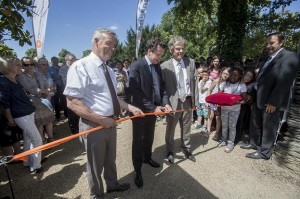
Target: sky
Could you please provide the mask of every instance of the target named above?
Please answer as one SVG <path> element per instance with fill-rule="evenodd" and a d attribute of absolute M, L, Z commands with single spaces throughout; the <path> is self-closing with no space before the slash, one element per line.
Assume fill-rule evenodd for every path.
<path fill-rule="evenodd" d="M 120 42 L 126 42 L 127 31 L 132 27 L 135 31 L 136 25 L 136 13 L 138 0 L 50 0 L 50 6 L 48 16 L 46 32 L 44 44 L 44 54 L 49 61 L 52 56 L 58 56 L 58 53 L 64 48 L 76 55 L 77 58 L 81 58 L 84 50 L 91 49 L 91 38 L 94 31 L 99 27 L 110 28 L 116 33 Z M 173 5 L 168 5 L 166 0 L 150 0 L 147 10 L 144 25 L 156 25 L 160 24 L 162 15 L 170 9 L 171 9 Z M 12 41 L 5 42 L 10 48 L 14 49 L 18 56 L 19 57 L 24 57 L 27 49 L 34 48 L 34 42 L 32 37 L 32 46 L 24 45 L 23 47 L 19 46 L 18 42 Z M 294 12 L 300 11 L 300 0 L 293 0 L 292 4 L 288 9 Z M 25 18 L 26 22 L 23 28 L 30 31 L 33 35 L 31 18 Z"/>
<path fill-rule="evenodd" d="M 135 31 L 136 25 L 136 13 L 138 0 L 50 0 L 50 6 L 48 16 L 44 45 L 44 54 L 49 61 L 52 56 L 57 56 L 63 47 L 65 49 L 76 55 L 77 58 L 81 58 L 83 50 L 88 50 L 92 48 L 91 41 L 93 32 L 99 27 L 109 28 L 115 32 L 120 42 L 126 41 L 127 31 L 132 27 Z M 156 25 L 160 24 L 162 15 L 169 10 L 173 6 L 167 4 L 167 0 L 150 0 L 145 18 L 144 25 Z M 10 48 L 14 49 L 18 57 L 24 57 L 27 49 L 34 48 L 34 41 L 32 37 L 32 46 L 26 45 L 22 47 L 19 46 L 18 42 L 12 41 L 5 42 Z M 25 18 L 26 22 L 23 28 L 28 30 L 33 34 L 31 18 Z"/>

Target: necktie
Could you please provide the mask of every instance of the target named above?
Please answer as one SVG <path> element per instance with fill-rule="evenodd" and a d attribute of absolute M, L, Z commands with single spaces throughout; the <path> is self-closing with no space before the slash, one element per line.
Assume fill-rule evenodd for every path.
<path fill-rule="evenodd" d="M 153 64 L 150 65 L 152 77 L 153 83 L 153 102 L 157 103 L 155 104 L 160 104 L 161 100 L 160 91 L 160 84 L 157 73 L 156 72 L 155 68 Z"/>
<path fill-rule="evenodd" d="M 112 100 L 113 104 L 114 114 L 115 116 L 119 116 L 120 112 L 120 105 L 118 100 L 117 97 L 113 84 L 112 80 L 110 76 L 106 65 L 105 64 L 104 62 L 101 66 L 102 69 L 106 79 L 108 85 Z"/>
<path fill-rule="evenodd" d="M 185 83 L 183 71 L 181 64 L 181 62 L 178 62 L 179 76 L 179 86 L 178 84 L 179 88 L 178 87 L 179 91 L 178 89 L 179 93 L 179 97 L 182 102 L 184 102 L 186 98 L 185 85 Z"/>
<path fill-rule="evenodd" d="M 271 61 L 272 59 L 272 58 L 270 55 L 268 58 L 261 69 L 260 69 L 258 74 L 256 78 L 256 81 L 254 85 L 254 88 L 257 89 L 257 82 L 258 80 L 262 75 Z"/>

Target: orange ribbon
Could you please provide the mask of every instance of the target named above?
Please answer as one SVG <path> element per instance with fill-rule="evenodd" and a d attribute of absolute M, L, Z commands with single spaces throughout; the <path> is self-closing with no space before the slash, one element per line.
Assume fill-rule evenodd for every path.
<path fill-rule="evenodd" d="M 27 160 L 27 156 L 44 150 L 49 149 L 62 144 L 71 140 L 78 137 L 94 132 L 103 128 L 102 126 L 98 126 L 98 127 L 76 134 L 68 136 L 52 142 L 42 145 L 32 149 L 28 150 L 16 155 L 12 158 L 12 162 L 14 160 L 21 160 L 25 161 Z M 125 121 L 128 120 L 133 119 L 138 117 L 142 117 L 152 115 L 164 115 L 172 113 L 181 112 L 187 111 L 185 110 L 175 110 L 177 111 L 165 112 L 158 112 L 146 113 L 143 115 L 137 115 L 129 117 L 118 119 L 120 120 L 116 120 L 116 123 L 120 123 Z M 196 108 L 194 109 L 188 109 L 191 110 L 200 110 L 203 108 Z"/>

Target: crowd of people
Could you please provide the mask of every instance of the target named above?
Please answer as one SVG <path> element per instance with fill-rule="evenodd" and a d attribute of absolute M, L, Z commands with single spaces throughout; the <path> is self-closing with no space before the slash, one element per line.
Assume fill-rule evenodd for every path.
<path fill-rule="evenodd" d="M 284 36 L 279 33 L 273 33 L 267 36 L 266 56 L 256 60 L 249 59 L 244 62 L 226 63 L 218 56 L 203 58 L 196 61 L 186 56 L 186 40 L 180 36 L 173 36 L 167 45 L 157 37 L 148 40 L 145 55 L 139 60 L 134 60 L 130 65 L 128 60 L 109 62 L 114 52 L 116 43 L 116 34 L 108 29 L 99 28 L 92 35 L 92 53 L 78 61 L 72 53 L 65 56 L 66 65 L 60 66 L 57 57 L 51 57 L 51 66 L 46 58 L 41 58 L 36 61 L 29 57 L 17 58 L 0 57 L 0 92 L 1 112 L 0 145 L 5 156 L 12 156 L 21 152 L 20 140 L 24 139 L 23 152 L 53 140 L 53 121 L 61 119 L 61 110 L 66 117 L 72 134 L 91 129 L 100 125 L 104 128 L 81 138 L 87 152 L 87 177 L 89 184 L 91 198 L 104 198 L 104 188 L 101 175 L 103 171 L 108 192 L 124 191 L 130 188 L 129 183 L 119 183 L 117 179 L 116 154 L 116 119 L 130 115 L 142 115 L 153 112 L 166 112 L 166 130 L 165 134 L 166 158 L 171 164 L 175 162 L 174 150 L 175 146 L 174 138 L 176 125 L 180 124 L 181 148 L 186 158 L 195 163 L 196 159 L 191 150 L 191 130 L 199 131 L 207 139 L 213 133 L 212 139 L 218 142 L 219 147 L 225 147 L 225 152 L 230 153 L 238 143 L 242 149 L 255 149 L 253 153 L 247 153 L 246 157 L 254 159 L 269 159 L 273 151 L 273 146 L 277 139 L 279 130 L 279 124 L 284 111 L 288 110 L 290 91 L 299 66 L 299 60 L 295 53 L 284 50 Z M 152 147 L 157 116 L 151 115 L 133 119 L 132 161 L 135 173 L 135 185 L 140 188 L 144 185 L 141 170 L 143 162 L 155 168 L 162 166 L 152 158 Z M 41 152 L 30 155 L 24 164 L 34 173 L 43 172 L 41 161 Z M 230 97 L 239 96 L 234 102 L 230 104 L 207 101 L 208 97 L 217 96 L 225 103 L 227 99 L 224 94 Z M 160 62 L 165 50 L 170 50 L 171 56 L 166 62 Z M 175 110 L 185 110 L 180 112 Z"/>

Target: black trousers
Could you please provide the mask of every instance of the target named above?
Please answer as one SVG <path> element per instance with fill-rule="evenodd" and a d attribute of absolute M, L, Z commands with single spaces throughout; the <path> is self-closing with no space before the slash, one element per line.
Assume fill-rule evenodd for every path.
<path fill-rule="evenodd" d="M 279 124 L 282 116 L 282 112 L 280 111 L 276 111 L 273 113 L 268 113 L 263 109 L 259 109 L 256 102 L 254 102 L 250 122 L 250 144 L 257 147 L 258 151 L 262 157 L 270 158 L 273 152 L 273 147 L 276 140 L 278 128 L 279 128 Z"/>
<path fill-rule="evenodd" d="M 154 136 L 156 117 L 151 115 L 151 116 L 136 118 L 132 120 L 133 128 L 133 133 L 132 154 L 132 158 L 134 169 L 136 172 L 140 172 L 142 167 L 143 162 L 144 160 L 146 161 L 150 159 L 152 154 L 152 147 Z"/>

